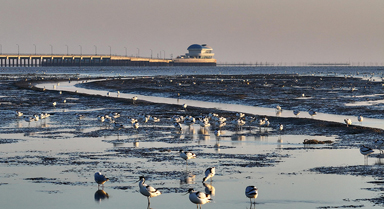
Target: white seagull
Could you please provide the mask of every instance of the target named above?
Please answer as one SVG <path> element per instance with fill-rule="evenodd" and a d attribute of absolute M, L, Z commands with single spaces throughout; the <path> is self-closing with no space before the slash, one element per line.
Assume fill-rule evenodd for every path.
<path fill-rule="evenodd" d="M 359 115 L 358 118 L 358 120 L 361 124 L 363 121 L 363 116 Z"/>
<path fill-rule="evenodd" d="M 107 178 L 99 172 L 96 172 L 94 175 L 95 182 L 98 184 L 98 188 L 101 184 L 104 189 L 104 183 L 108 181 L 110 179 L 108 178 Z"/>
<path fill-rule="evenodd" d="M 298 116 L 300 113 L 300 111 L 298 110 L 294 110 L 293 112 L 295 116 Z"/>
<path fill-rule="evenodd" d="M 209 179 L 210 179 L 210 177 L 212 182 L 212 177 L 215 176 L 215 167 L 211 167 L 207 169 L 206 169 L 205 173 L 205 177 L 203 179 L 203 183 Z"/>
<path fill-rule="evenodd" d="M 210 195 L 202 192 L 195 191 L 192 188 L 188 190 L 189 196 L 190 201 L 193 203 L 197 204 L 197 208 L 201 207 L 201 205 L 205 204 L 211 201 L 212 200 Z"/>
<path fill-rule="evenodd" d="M 258 196 L 258 189 L 254 186 L 247 186 L 245 190 L 245 193 L 246 197 L 250 198 L 250 202 L 252 203 L 251 199 L 256 199 Z"/>
<path fill-rule="evenodd" d="M 384 140 L 382 139 L 376 139 L 374 143 L 374 144 L 377 148 L 378 149 L 380 150 L 380 153 L 383 153 L 383 150 L 382 152 L 381 148 L 384 144 Z"/>
<path fill-rule="evenodd" d="M 156 189 L 153 187 L 149 185 L 145 184 L 145 180 L 144 176 L 140 176 L 139 182 L 140 192 L 140 193 L 148 198 L 148 206 L 150 203 L 150 199 L 151 197 L 155 197 L 161 195 L 161 192 Z"/>
<path fill-rule="evenodd" d="M 374 151 L 370 148 L 364 145 L 363 144 L 360 148 L 360 153 L 366 157 L 370 154 L 372 154 Z"/>
<path fill-rule="evenodd" d="M 352 120 L 348 118 L 346 119 L 344 119 L 345 124 L 346 122 L 347 127 L 352 124 Z"/>
<path fill-rule="evenodd" d="M 175 128 L 179 131 L 183 130 L 182 129 L 181 124 L 176 122 L 173 123 L 173 124 Z"/>
<path fill-rule="evenodd" d="M 179 153 L 180 153 L 180 157 L 182 157 L 185 161 L 186 159 L 186 163 L 187 165 L 187 160 L 190 159 L 194 159 L 196 158 L 196 154 L 195 154 L 191 152 L 185 152 L 182 150 L 180 150 Z"/>
<path fill-rule="evenodd" d="M 317 112 L 311 109 L 308 111 L 309 115 L 313 117 L 313 116 L 317 115 Z"/>
<path fill-rule="evenodd" d="M 16 111 L 15 114 L 18 118 L 19 117 L 23 116 L 23 113 L 19 111 Z"/>

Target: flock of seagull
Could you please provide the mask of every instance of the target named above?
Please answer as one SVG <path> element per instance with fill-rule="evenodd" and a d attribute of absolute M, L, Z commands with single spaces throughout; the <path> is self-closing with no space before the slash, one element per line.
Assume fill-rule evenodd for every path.
<path fill-rule="evenodd" d="M 187 194 L 189 193 L 189 200 L 193 203 L 197 205 L 197 209 L 203 205 L 212 201 L 212 191 L 206 192 L 195 191 L 193 188 L 189 188 Z M 138 181 L 135 183 L 139 182 L 139 190 L 141 194 L 147 197 L 148 203 L 148 208 L 150 204 L 150 198 L 158 196 L 162 194 L 159 190 L 145 183 L 145 176 L 140 176 Z M 254 186 L 247 186 L 245 190 L 245 196 L 250 199 L 250 204 L 255 204 L 255 200 L 258 196 L 258 188 Z M 104 190 L 104 183 L 110 180 L 99 172 L 94 173 L 94 179 L 98 186 L 98 192 L 100 189 L 100 185 Z M 205 176 L 202 181 L 204 185 L 206 181 L 210 179 L 212 183 L 212 179 L 215 175 L 216 171 L 215 167 L 210 167 L 205 170 Z M 180 150 L 180 157 L 187 161 L 189 159 L 195 159 L 197 155 L 192 152 Z M 252 198 L 254 200 L 252 203 Z"/>
<path fill-rule="evenodd" d="M 188 126 L 195 124 L 199 124 L 203 128 L 213 127 L 215 130 L 214 132 L 216 136 L 220 136 L 222 127 L 226 126 L 227 122 L 227 118 L 218 116 L 218 114 L 210 113 L 206 116 L 198 116 L 200 117 L 174 115 L 171 120 L 176 130 L 182 131 L 182 123 Z M 248 123 L 250 125 L 256 121 L 260 128 L 270 126 L 270 122 L 266 117 L 258 119 L 252 116 L 247 116 L 243 113 L 236 113 L 236 118 L 229 122 L 236 127 L 236 130 L 241 130 L 244 125 Z M 189 196 L 189 200 L 193 203 L 197 204 L 197 207 L 212 201 L 211 194 L 196 191 L 192 188 L 188 190 Z M 150 203 L 150 198 L 161 195 L 160 191 L 151 186 L 146 184 L 144 176 L 140 176 L 138 181 L 139 183 L 140 193 L 148 198 L 148 206 Z M 97 120 L 104 123 L 112 124 L 114 129 L 121 129 L 126 127 L 122 124 L 118 123 L 114 120 L 120 117 L 120 113 L 114 112 L 104 115 L 98 115 Z M 160 121 L 160 119 L 150 115 L 140 114 L 137 119 L 128 116 L 128 123 L 131 123 L 133 128 L 137 130 L 140 126 L 139 121 L 144 123 L 151 122 L 155 123 Z M 246 186 L 245 193 L 246 197 L 249 198 L 252 204 L 252 199 L 256 199 L 258 195 L 258 189 L 254 186 Z M 38 121 L 49 117 L 51 115 L 47 113 L 40 113 L 29 117 L 25 116 L 25 121 L 29 123 L 34 121 Z M 98 185 L 98 189 L 101 185 L 104 189 L 104 183 L 110 179 L 98 172 L 94 174 L 95 181 Z M 186 151 L 180 150 L 180 157 L 186 161 L 188 165 L 188 160 L 196 158 L 196 154 Z M 206 169 L 203 183 L 214 176 L 215 174 L 215 167 L 211 167 Z M 366 157 L 370 154 L 374 152 L 372 148 L 362 145 L 360 148 L 360 153 Z M 374 142 L 374 146 L 378 147 L 381 153 L 384 152 L 380 149 L 384 144 L 384 140 L 379 139 Z M 312 117 L 318 114 L 316 111 L 310 109 L 307 113 Z M 352 124 L 352 120 L 347 117 L 344 121 L 347 127 Z M 284 128 L 283 124 L 279 123 L 275 128 L 281 132 Z M 85 116 L 81 114 L 76 114 L 76 119 L 80 120 L 84 118 Z M 22 117 L 23 113 L 17 110 L 14 114 L 18 117 Z M 276 109 L 277 113 L 282 113 L 282 108 L 277 104 Z M 297 117 L 300 113 L 300 111 L 294 109 L 293 114 Z M 363 120 L 363 116 L 358 116 L 357 120 L 361 123 Z M 183 104 L 182 107 L 186 110 L 188 104 Z M 138 98 L 133 96 L 132 101 L 135 102 Z M 54 102 L 51 104 L 55 107 L 58 103 Z M 110 96 L 109 91 L 107 96 Z"/>

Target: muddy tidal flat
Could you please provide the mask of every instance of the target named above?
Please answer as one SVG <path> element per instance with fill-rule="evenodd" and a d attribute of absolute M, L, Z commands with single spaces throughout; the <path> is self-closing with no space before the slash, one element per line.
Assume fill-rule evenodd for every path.
<path fill-rule="evenodd" d="M 381 147 L 374 143 L 377 139 L 384 140 L 382 125 L 384 120 L 383 107 L 384 92 L 380 67 L 370 68 L 290 69 L 280 68 L 262 69 L 258 72 L 243 68 L 217 68 L 212 69 L 154 68 L 114 69 L 103 69 L 99 75 L 96 69 L 61 69 L 65 73 L 58 73 L 56 69 L 47 69 L 43 72 L 23 73 L 17 74 L 10 69 L 4 69 L 0 79 L 0 188 L 2 205 L 6 208 L 196 208 L 185 193 L 191 188 L 211 195 L 212 201 L 201 207 L 206 208 L 379 208 L 384 206 L 383 190 L 384 176 Z M 149 205 L 146 197 L 140 194 L 138 182 L 140 176 L 144 176 L 148 184 L 158 189 L 163 194 L 152 198 Z M 259 194 L 253 205 L 244 193 L 245 188 L 251 184 L 258 188 Z M 98 186 L 94 179 L 94 172 L 100 172 L 109 178 L 104 187 Z M 204 172 L 209 167 L 216 167 L 216 175 L 210 180 L 203 182 Z M 186 161 L 180 157 L 180 150 L 195 152 L 197 158 Z M 366 157 L 360 153 L 360 145 L 371 147 L 375 151 Z M 107 115 L 112 118 L 101 122 L 100 117 Z M 343 121 L 349 117 L 353 122 L 349 126 Z M 225 124 L 216 122 L 219 117 L 225 118 Z M 138 119 L 138 128 L 131 123 L 132 119 Z M 179 118 L 180 127 L 175 126 L 175 118 Z M 234 123 L 239 119 L 245 120 L 244 124 Z M 364 120 L 359 122 L 357 116 L 363 116 Z M 186 121 L 192 115 L 194 122 Z M 298 116 L 294 115 L 292 111 L 299 111 Z M 15 116 L 18 110 L 23 116 Z M 311 110 L 318 113 L 310 115 Z M 201 121 L 209 121 L 203 125 Z"/>

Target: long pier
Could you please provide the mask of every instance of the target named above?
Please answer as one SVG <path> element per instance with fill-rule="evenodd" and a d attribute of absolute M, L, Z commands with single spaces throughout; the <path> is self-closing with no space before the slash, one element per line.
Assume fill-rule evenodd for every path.
<path fill-rule="evenodd" d="M 46 54 L 0 54 L 0 67 L 31 67 L 54 66 L 173 66 L 174 62 L 170 59 L 157 59 L 138 57 L 131 57 L 111 55 L 80 55 Z"/>

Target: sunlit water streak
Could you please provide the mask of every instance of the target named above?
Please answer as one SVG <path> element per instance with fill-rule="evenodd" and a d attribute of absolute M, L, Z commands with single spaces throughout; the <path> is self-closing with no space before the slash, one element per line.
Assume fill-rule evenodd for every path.
<path fill-rule="evenodd" d="M 100 96 L 130 99 L 135 96 L 138 96 L 139 100 L 142 100 L 155 103 L 161 103 L 179 105 L 187 104 L 190 106 L 204 108 L 211 108 L 229 111 L 266 116 L 275 116 L 287 118 L 291 117 L 296 118 L 307 118 L 324 121 L 343 123 L 345 118 L 350 118 L 352 121 L 352 125 L 383 129 L 384 129 L 384 120 L 382 119 L 364 118 L 364 122 L 361 123 L 357 121 L 358 114 L 354 116 L 350 115 L 339 115 L 323 113 L 318 112 L 316 116 L 311 116 L 308 114 L 308 110 L 302 110 L 299 116 L 295 116 L 292 110 L 284 110 L 277 114 L 275 108 L 266 108 L 262 107 L 233 104 L 210 102 L 193 100 L 169 98 L 161 97 L 147 96 L 135 94 L 120 93 L 118 97 L 116 92 L 111 92 L 111 96 L 106 96 L 109 91 L 103 90 L 98 90 L 82 88 L 80 84 L 84 82 L 80 81 L 71 81 L 69 82 L 62 82 L 59 86 L 53 87 L 57 83 L 39 83 L 34 86 L 41 88 L 45 88 L 49 90 L 75 92 Z M 97 80 L 91 80 L 87 82 L 99 81 Z"/>

